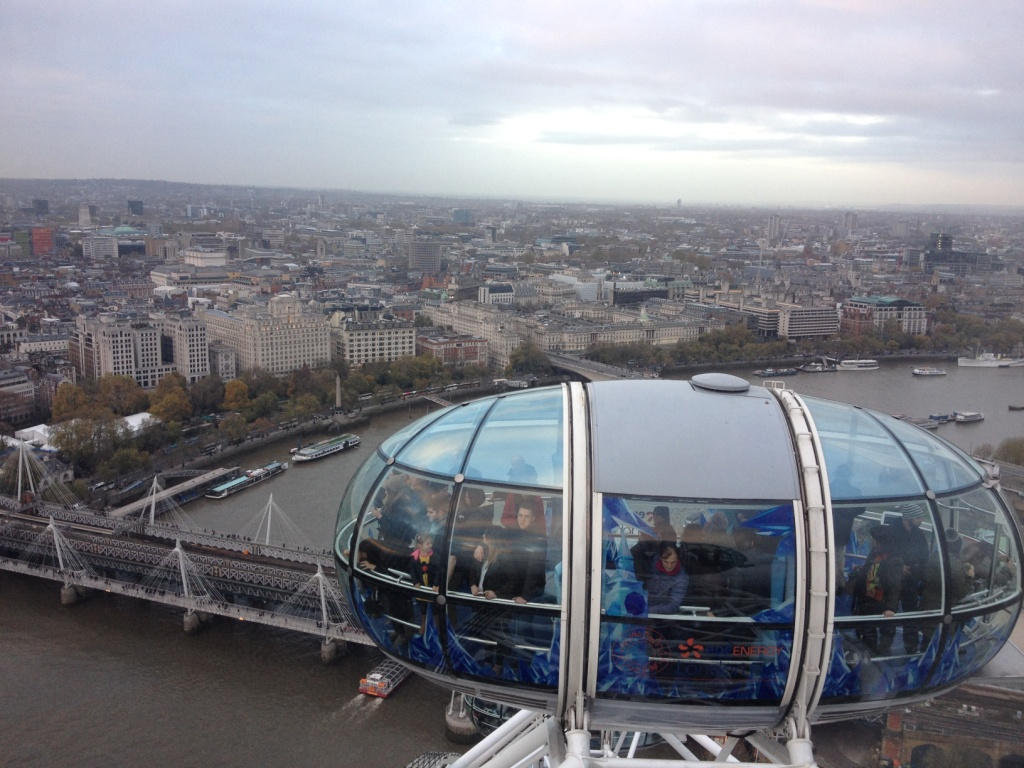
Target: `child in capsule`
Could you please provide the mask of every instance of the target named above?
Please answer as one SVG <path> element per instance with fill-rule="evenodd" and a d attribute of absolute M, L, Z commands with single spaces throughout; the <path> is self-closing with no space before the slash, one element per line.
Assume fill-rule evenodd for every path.
<path fill-rule="evenodd" d="M 445 577 L 446 571 L 442 558 L 434 553 L 434 535 L 429 531 L 421 531 L 415 535 L 416 548 L 411 554 L 412 564 L 410 574 L 415 585 L 429 589 L 435 592 L 439 592 L 439 587 Z M 426 604 L 431 601 L 420 598 L 416 598 L 422 603 L 421 610 L 420 635 L 424 634 L 426 622 Z"/>

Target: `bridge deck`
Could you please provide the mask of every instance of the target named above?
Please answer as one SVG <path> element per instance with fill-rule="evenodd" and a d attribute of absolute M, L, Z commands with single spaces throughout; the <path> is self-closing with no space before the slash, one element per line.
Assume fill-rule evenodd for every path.
<path fill-rule="evenodd" d="M 201 486 L 205 484 L 209 484 L 238 470 L 238 468 L 225 468 L 221 467 L 207 472 L 166 489 L 157 492 L 156 497 L 157 503 Z M 153 497 L 150 493 L 141 499 L 118 508 L 110 510 L 109 516 L 123 518 L 140 512 L 153 502 Z"/>
<path fill-rule="evenodd" d="M 225 602 L 214 602 L 148 589 L 136 584 L 78 573 L 73 580 L 74 584 L 108 593 L 113 593 L 160 603 L 203 613 L 262 624 L 320 636 L 326 639 L 350 642 L 365 645 L 373 645 L 366 632 L 360 628 L 349 624 L 322 626 L 322 622 L 312 619 L 293 616 L 285 616 L 257 608 Z M 52 568 L 42 567 L 7 558 L 0 558 L 0 570 L 10 571 L 66 583 L 68 576 Z"/>

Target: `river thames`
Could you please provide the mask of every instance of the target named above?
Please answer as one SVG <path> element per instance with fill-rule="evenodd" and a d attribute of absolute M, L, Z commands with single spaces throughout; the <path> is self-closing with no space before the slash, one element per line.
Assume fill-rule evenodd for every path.
<path fill-rule="evenodd" d="M 358 680 L 381 658 L 372 649 L 358 648 L 331 666 L 320 665 L 318 639 L 245 623 L 218 621 L 192 636 L 182 632 L 181 612 L 124 597 L 99 595 L 71 608 L 60 607 L 56 583 L 0 572 L 0 761 L 6 766 L 76 765 L 81 766 L 192 765 L 251 766 L 402 766 L 421 753 L 454 749 L 444 738 L 444 710 L 448 697 L 444 691 L 412 675 L 387 701 L 358 694 Z M 955 363 L 927 363 L 947 370 L 946 377 L 912 377 L 913 362 L 884 362 L 880 371 L 801 374 L 784 380 L 799 394 L 843 401 L 886 412 L 918 416 L 967 410 L 985 413 L 982 423 L 945 425 L 936 432 L 966 450 L 1024 435 L 1024 411 L 1008 412 L 1009 404 L 1024 404 L 1024 369 L 958 368 Z M 379 417 L 357 429 L 364 443 L 356 450 L 293 467 L 279 477 L 222 501 L 198 500 L 184 509 L 199 526 L 237 533 L 252 527 L 270 498 L 314 546 L 330 547 L 337 504 L 353 471 L 384 438 L 428 410 L 420 405 Z M 287 458 L 291 443 L 278 443 L 241 456 L 244 468 Z M 750 371 L 731 371 L 758 383 Z"/>

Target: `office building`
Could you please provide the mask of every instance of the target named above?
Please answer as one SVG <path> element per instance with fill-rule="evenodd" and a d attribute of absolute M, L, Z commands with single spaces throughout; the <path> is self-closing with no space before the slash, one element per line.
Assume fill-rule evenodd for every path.
<path fill-rule="evenodd" d="M 97 209 L 95 205 L 85 204 L 80 204 L 79 206 L 78 223 L 80 227 L 91 227 L 97 220 Z"/>
<path fill-rule="evenodd" d="M 198 316 L 206 323 L 210 340 L 231 347 L 235 351 L 238 371 L 262 369 L 275 374 L 286 374 L 306 366 L 315 368 L 327 365 L 330 360 L 329 324 L 327 316 L 309 308 L 294 295 L 286 293 L 273 298 L 264 306 L 248 306 L 234 312 L 205 308 L 198 311 Z"/>
<path fill-rule="evenodd" d="M 847 212 L 844 217 L 844 232 L 846 237 L 851 237 L 855 232 L 857 228 L 858 217 L 856 212 Z"/>
<path fill-rule="evenodd" d="M 778 310 L 778 338 L 795 339 L 822 339 L 838 334 L 840 326 L 840 318 L 838 309 L 835 305 L 805 306 L 779 302 L 777 306 Z"/>
<path fill-rule="evenodd" d="M 209 349 L 211 375 L 215 374 L 223 381 L 230 381 L 238 376 L 237 355 L 233 348 L 225 344 L 216 342 L 210 344 Z"/>
<path fill-rule="evenodd" d="M 853 297 L 842 304 L 841 327 L 843 333 L 859 334 L 868 330 L 883 331 L 888 323 L 893 322 L 900 331 L 907 334 L 925 334 L 927 330 L 927 320 L 925 308 L 922 304 L 901 298 L 878 296 Z"/>
<path fill-rule="evenodd" d="M 93 317 L 77 316 L 75 329 L 69 342 L 69 357 L 82 378 L 96 379 L 108 374 L 122 375 L 134 378 L 143 389 L 155 388 L 160 380 L 171 372 L 179 372 L 189 384 L 209 375 L 209 358 L 206 329 L 202 322 L 188 315 L 155 314 L 146 320 L 130 319 L 109 312 Z"/>
<path fill-rule="evenodd" d="M 116 238 L 110 235 L 91 235 L 83 238 L 81 242 L 84 258 L 91 260 L 116 260 L 118 257 L 118 242 Z"/>
<path fill-rule="evenodd" d="M 442 244 L 438 241 L 421 238 L 417 238 L 408 243 L 408 267 L 410 271 L 419 271 L 429 274 L 433 274 L 440 271 L 441 264 Z"/>
<path fill-rule="evenodd" d="M 2 370 L 0 374 L 0 420 L 11 424 L 22 423 L 32 418 L 35 413 L 35 387 L 32 381 L 25 372 L 18 370 Z"/>
<path fill-rule="evenodd" d="M 31 230 L 32 256 L 43 256 L 51 254 L 54 248 L 54 232 L 51 228 L 36 227 Z"/>
<path fill-rule="evenodd" d="M 462 335 L 455 336 L 439 335 L 421 336 L 416 339 L 416 353 L 420 355 L 430 355 L 441 361 L 445 367 L 458 368 L 470 364 L 481 366 L 487 366 L 487 340 L 481 337 Z"/>
<path fill-rule="evenodd" d="M 332 331 L 334 357 L 344 359 L 350 366 L 359 366 L 366 363 L 382 361 L 389 362 L 403 356 L 412 356 L 416 354 L 416 334 L 413 322 L 393 317 L 384 317 L 378 320 L 362 322 L 346 319 Z"/>

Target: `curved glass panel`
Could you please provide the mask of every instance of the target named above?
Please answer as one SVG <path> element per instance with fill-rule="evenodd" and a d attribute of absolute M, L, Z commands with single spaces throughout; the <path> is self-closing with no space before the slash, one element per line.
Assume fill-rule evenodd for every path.
<path fill-rule="evenodd" d="M 564 390 L 559 386 L 502 398 L 488 415 L 471 452 L 465 471 L 466 477 L 481 481 L 553 488 L 562 488 L 563 440 L 563 412 Z"/>
<path fill-rule="evenodd" d="M 335 555 L 343 565 L 348 565 L 352 531 L 362 503 L 367 497 L 373 484 L 386 466 L 385 462 L 377 452 L 373 452 L 355 472 L 340 503 L 336 525 Z"/>
<path fill-rule="evenodd" d="M 437 419 L 399 449 L 395 458 L 404 465 L 420 470 L 452 476 L 462 471 L 466 452 L 483 418 L 494 403 L 495 399 L 485 399 L 447 410 Z"/>
<path fill-rule="evenodd" d="M 873 413 L 847 405 L 806 397 L 805 402 L 812 415 L 824 451 L 832 498 L 836 500 L 876 498 L 886 496 L 909 496 L 922 494 L 925 490 L 905 453 L 893 437 L 879 423 Z"/>
<path fill-rule="evenodd" d="M 1010 636 L 1019 615 L 1018 605 L 996 609 L 990 613 L 972 616 L 962 614 L 954 617 L 952 624 L 943 630 L 944 640 L 941 651 L 937 657 L 936 669 L 932 677 L 927 681 L 930 687 L 942 687 L 964 680 L 984 667 L 997 653 Z"/>
<path fill-rule="evenodd" d="M 559 495 L 515 495 L 489 486 L 465 485 L 459 488 L 453 505 L 452 486 L 392 467 L 377 488 L 359 527 L 353 597 L 373 639 L 388 652 L 430 669 L 545 687 L 557 686 L 559 647 L 561 532 L 561 499 Z M 438 595 L 446 595 L 444 607 L 437 605 Z"/>
<path fill-rule="evenodd" d="M 836 599 L 836 632 L 831 666 L 824 694 L 826 698 L 886 699 L 918 692 L 931 671 L 940 642 L 941 613 L 948 600 L 945 565 L 947 561 L 933 512 L 924 497 L 914 501 L 863 506 L 840 505 L 833 508 L 837 541 L 843 539 L 837 550 L 838 593 Z"/>
<path fill-rule="evenodd" d="M 984 478 L 985 473 L 975 462 L 952 445 L 940 440 L 923 430 L 895 419 L 891 419 L 889 425 L 897 435 L 911 455 L 929 488 L 937 493 L 964 488 L 977 483 Z"/>
<path fill-rule="evenodd" d="M 459 673 L 537 686 L 556 687 L 558 683 L 562 552 L 561 496 L 557 494 L 512 494 L 492 486 L 465 483 L 461 489 L 451 532 L 453 567 L 448 587 L 448 625 L 450 662 Z"/>
<path fill-rule="evenodd" d="M 379 449 L 386 457 L 394 457 L 404 444 L 415 435 L 431 423 L 447 413 L 453 409 L 443 409 L 431 413 L 407 425 L 393 434 L 382 442 Z"/>
<path fill-rule="evenodd" d="M 1009 520 L 994 491 L 978 488 L 963 494 L 940 498 L 932 505 L 925 498 L 896 504 L 833 505 L 840 590 L 836 600 L 836 638 L 824 699 L 883 700 L 921 694 L 922 690 L 944 686 L 973 674 L 992 658 L 1009 633 L 1006 603 L 1020 593 L 1020 563 Z M 986 604 L 994 606 L 992 615 L 977 615 Z M 1017 613 L 1016 603 L 1008 613 Z"/>
<path fill-rule="evenodd" d="M 441 664 L 440 632 L 436 623 L 444 616 L 437 608 L 436 599 L 448 577 L 448 523 L 451 507 L 452 486 L 392 467 L 377 487 L 368 489 L 373 496 L 358 528 L 354 580 L 357 585 L 354 596 L 360 601 L 375 640 L 391 652 L 435 667 Z"/>
<path fill-rule="evenodd" d="M 599 695 L 651 697 L 680 702 L 732 699 L 765 703 L 780 702 L 789 672 L 793 638 L 796 562 L 793 503 L 756 505 L 604 495 L 602 519 L 604 563 L 598 687 Z"/>

